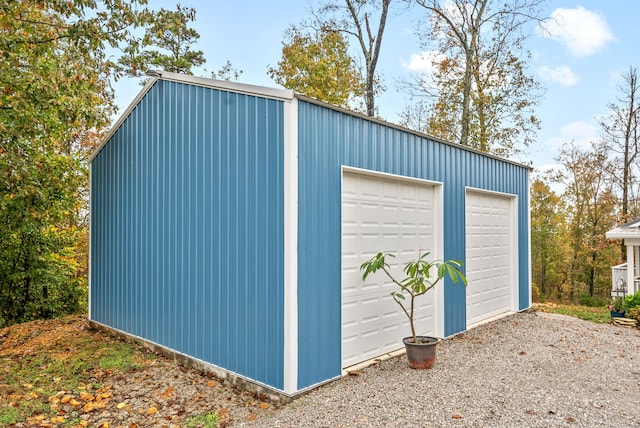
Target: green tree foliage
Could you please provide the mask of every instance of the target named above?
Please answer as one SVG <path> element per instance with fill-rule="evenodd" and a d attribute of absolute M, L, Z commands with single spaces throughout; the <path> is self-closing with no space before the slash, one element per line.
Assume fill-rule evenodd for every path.
<path fill-rule="evenodd" d="M 86 245 L 81 245 L 86 215 L 83 196 L 86 192 L 87 173 L 85 160 L 88 147 L 82 144 L 95 139 L 88 137 L 107 125 L 114 111 L 111 81 L 122 74 L 123 69 L 106 55 L 107 50 L 127 46 L 133 49 L 138 45 L 131 32 L 133 28 L 146 22 L 152 16 L 140 3 L 109 0 L 102 2 L 79 0 L 63 2 L 26 0 L 22 1 L 0 0 L 0 325 L 65 314 L 80 309 L 83 291 L 81 273 L 86 270 Z"/>
<path fill-rule="evenodd" d="M 539 126 L 539 122 L 533 112 L 537 102 L 538 83 L 526 71 L 526 61 L 530 54 L 523 48 L 527 33 L 524 29 L 532 21 L 537 22 L 542 0 L 520 0 L 512 2 L 500 2 L 493 0 L 454 0 L 444 3 L 434 0 L 417 0 L 417 4 L 427 12 L 427 28 L 422 35 L 424 46 L 433 49 L 433 72 L 420 76 L 413 86 L 413 91 L 433 97 L 432 114 L 429 118 L 429 133 L 465 145 L 504 156 L 512 156 L 531 143 Z"/>
<path fill-rule="evenodd" d="M 568 278 L 568 274 L 565 269 L 569 255 L 569 249 L 567 242 L 565 215 L 565 209 L 561 197 L 551 190 L 548 184 L 540 178 L 536 178 L 531 185 L 530 201 L 531 229 L 531 248 L 532 282 L 537 295 L 540 300 L 553 299 L 561 299 Z"/>
<path fill-rule="evenodd" d="M 287 32 L 288 41 L 284 43 L 282 51 L 282 58 L 277 67 L 269 67 L 268 72 L 269 76 L 282 86 L 313 98 L 344 107 L 348 107 L 354 97 L 361 95 L 362 87 L 358 71 L 352 58 L 348 53 L 348 46 L 340 32 L 325 27 L 311 35 L 305 35 L 293 26 Z"/>
<path fill-rule="evenodd" d="M 0 155 L 0 172 L 2 176 L 2 200 L 0 204 L 0 235 L 2 239 L 0 250 L 0 325 L 40 318 L 49 318 L 75 312 L 80 309 L 83 291 L 77 274 L 81 268 L 76 257 L 76 245 L 81 231 L 74 219 L 77 192 L 85 178 L 77 172 L 82 170 L 79 157 L 48 151 L 44 151 L 25 145 L 13 145 Z"/>
<path fill-rule="evenodd" d="M 196 19 L 196 10 L 192 8 L 186 8 L 177 3 L 175 12 L 163 8 L 158 11 L 150 25 L 146 29 L 145 35 L 142 41 L 143 50 L 139 52 L 130 52 L 121 58 L 121 62 L 130 68 L 131 73 L 145 72 L 150 69 L 158 68 L 166 71 L 193 75 L 192 69 L 205 63 L 203 52 L 199 50 L 192 50 L 192 46 L 197 42 L 200 37 L 199 33 L 188 25 Z"/>

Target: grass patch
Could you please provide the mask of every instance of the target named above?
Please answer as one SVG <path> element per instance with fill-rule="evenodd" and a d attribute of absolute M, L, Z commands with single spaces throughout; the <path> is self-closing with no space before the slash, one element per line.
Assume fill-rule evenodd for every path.
<path fill-rule="evenodd" d="M 608 308 L 604 307 L 596 307 L 572 305 L 568 305 L 549 303 L 537 303 L 532 306 L 537 311 L 555 313 L 577 317 L 578 318 L 596 323 L 609 323 L 611 320 L 610 314 Z"/>
<path fill-rule="evenodd" d="M 134 358 L 134 353 L 135 351 L 129 343 L 123 342 L 125 343 L 119 343 L 115 346 L 105 349 L 105 353 L 100 357 L 100 361 L 99 363 L 101 368 L 107 370 L 118 370 L 124 372 L 140 368 L 141 366 Z"/>
<path fill-rule="evenodd" d="M 217 413 L 212 411 L 206 414 L 198 415 L 190 417 L 184 422 L 184 427 L 189 428 L 218 428 L 220 421 L 220 417 Z"/>
<path fill-rule="evenodd" d="M 25 419 L 21 415 L 19 410 L 15 408 L 9 407 L 0 407 L 0 426 L 7 426 L 12 423 L 21 422 Z"/>

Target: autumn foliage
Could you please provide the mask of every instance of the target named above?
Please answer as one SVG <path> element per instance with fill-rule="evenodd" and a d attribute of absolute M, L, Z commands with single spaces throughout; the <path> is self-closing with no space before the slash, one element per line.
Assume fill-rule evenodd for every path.
<path fill-rule="evenodd" d="M 362 94 L 362 82 L 353 58 L 348 54 L 348 44 L 340 32 L 325 27 L 313 34 L 304 34 L 294 27 L 288 30 L 288 41 L 283 44 L 281 60 L 276 67 L 269 67 L 268 72 L 275 82 L 287 88 L 316 99 L 347 108 L 354 98 Z"/>
<path fill-rule="evenodd" d="M 101 130 L 107 126 L 114 111 L 113 93 L 109 82 L 123 70 L 107 57 L 106 49 L 122 45 L 135 46 L 129 31 L 149 16 L 139 3 L 106 2 L 102 4 L 81 1 L 49 2 L 27 0 L 19 2 L 1 2 L 0 11 L 0 154 L 0 326 L 41 318 L 48 318 L 81 311 L 86 304 L 88 154 L 94 146 Z"/>

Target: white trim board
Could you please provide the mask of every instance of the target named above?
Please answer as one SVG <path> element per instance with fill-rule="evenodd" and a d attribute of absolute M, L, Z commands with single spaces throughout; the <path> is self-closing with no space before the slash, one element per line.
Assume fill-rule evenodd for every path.
<path fill-rule="evenodd" d="M 292 394 L 298 391 L 298 280 L 298 189 L 298 104 L 296 98 L 284 103 L 284 253 L 284 345 L 283 353 L 284 373 L 283 385 L 285 393 Z"/>

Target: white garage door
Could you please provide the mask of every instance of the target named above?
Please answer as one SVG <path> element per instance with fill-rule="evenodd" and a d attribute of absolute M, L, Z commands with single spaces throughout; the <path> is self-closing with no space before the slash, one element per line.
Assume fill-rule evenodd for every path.
<path fill-rule="evenodd" d="M 467 310 L 467 326 L 471 325 L 512 310 L 516 298 L 517 282 L 517 258 L 516 254 L 517 242 L 515 230 L 514 206 L 512 197 L 497 194 L 466 191 L 466 271 L 468 286 L 466 290 Z"/>
<path fill-rule="evenodd" d="M 344 171 L 343 175 L 342 214 L 342 358 L 344 368 L 403 347 L 401 339 L 410 335 L 410 329 L 407 319 L 390 295 L 393 288 L 382 270 L 369 276 L 363 284 L 360 266 L 379 251 L 393 253 L 396 257 L 389 260 L 392 272 L 400 274 L 406 261 L 417 256 L 419 249 L 434 252 L 434 203 L 435 187 L 428 183 L 402 180 L 387 176 L 369 175 Z M 427 293 L 416 312 L 416 326 L 420 334 L 434 334 L 433 293 Z"/>

